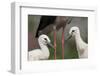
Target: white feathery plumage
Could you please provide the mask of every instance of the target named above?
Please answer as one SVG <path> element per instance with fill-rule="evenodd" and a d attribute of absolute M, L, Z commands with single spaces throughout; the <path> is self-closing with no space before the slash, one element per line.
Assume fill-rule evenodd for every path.
<path fill-rule="evenodd" d="M 70 35 L 75 38 L 76 45 L 79 57 L 80 58 L 87 58 L 88 56 L 88 44 L 83 41 L 80 35 L 80 31 L 78 27 L 75 26 L 71 28 L 69 32 Z"/>
<path fill-rule="evenodd" d="M 50 54 L 49 50 L 47 46 L 47 45 L 51 45 L 49 46 L 54 47 L 49 43 L 51 42 L 47 35 L 42 34 L 42 35 L 39 36 L 38 40 L 40 47 L 40 49 L 36 49 L 28 52 L 29 56 L 29 61 L 38 60 L 44 60 L 49 58 Z"/>

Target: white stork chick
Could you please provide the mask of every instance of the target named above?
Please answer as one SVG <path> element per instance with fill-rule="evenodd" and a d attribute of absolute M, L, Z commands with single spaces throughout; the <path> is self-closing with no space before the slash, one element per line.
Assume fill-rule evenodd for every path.
<path fill-rule="evenodd" d="M 80 35 L 80 31 L 78 27 L 75 26 L 71 28 L 69 32 L 70 35 L 67 40 L 71 38 L 72 37 L 76 38 L 75 39 L 77 49 L 79 57 L 80 58 L 87 58 L 88 56 L 88 44 L 83 41 Z"/>
<path fill-rule="evenodd" d="M 39 36 L 38 40 L 40 47 L 40 49 L 36 49 L 31 51 L 29 51 L 28 55 L 29 53 L 29 61 L 38 60 L 44 60 L 49 58 L 50 54 L 49 50 L 47 46 L 48 45 L 52 47 L 54 46 L 49 42 L 51 42 L 47 35 L 42 34 L 42 35 Z"/>

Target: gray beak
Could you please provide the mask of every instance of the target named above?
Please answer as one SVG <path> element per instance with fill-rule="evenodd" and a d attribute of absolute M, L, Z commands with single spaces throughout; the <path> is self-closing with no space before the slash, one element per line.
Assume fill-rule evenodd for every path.
<path fill-rule="evenodd" d="M 54 48 L 54 46 L 52 44 L 48 42 L 47 45 L 49 47 Z"/>
<path fill-rule="evenodd" d="M 72 38 L 72 35 L 70 35 L 68 36 L 66 41 L 67 41 Z"/>

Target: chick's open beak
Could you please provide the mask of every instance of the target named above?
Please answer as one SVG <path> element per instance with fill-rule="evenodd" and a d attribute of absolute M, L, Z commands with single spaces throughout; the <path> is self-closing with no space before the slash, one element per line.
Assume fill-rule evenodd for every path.
<path fill-rule="evenodd" d="M 48 47 L 54 48 L 54 47 L 49 41 L 47 44 Z"/>

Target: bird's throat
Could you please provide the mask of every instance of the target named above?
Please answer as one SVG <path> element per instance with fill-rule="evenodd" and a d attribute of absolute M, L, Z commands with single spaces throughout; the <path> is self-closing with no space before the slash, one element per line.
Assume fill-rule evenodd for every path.
<path fill-rule="evenodd" d="M 48 47 L 46 45 L 40 44 L 40 48 L 44 55 L 44 56 L 49 57 L 50 54 L 49 51 Z"/>

